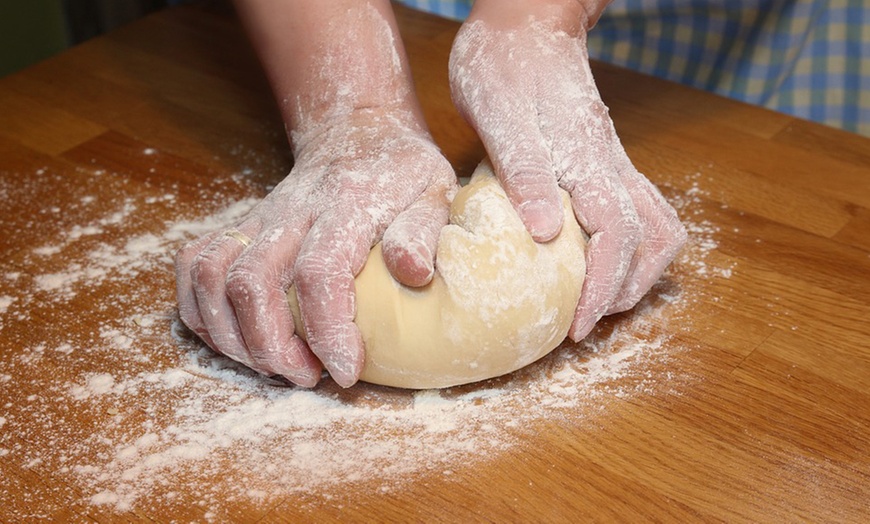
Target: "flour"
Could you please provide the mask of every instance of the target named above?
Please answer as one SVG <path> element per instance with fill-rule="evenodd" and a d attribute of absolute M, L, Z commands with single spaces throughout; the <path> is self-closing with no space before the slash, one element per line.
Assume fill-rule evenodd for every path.
<path fill-rule="evenodd" d="M 165 205 L 177 199 L 173 192 L 120 200 L 102 207 L 103 215 L 67 227 L 54 245 L 34 247 L 31 260 L 47 262 L 52 271 L 36 275 L 5 267 L 0 280 L 0 327 L 17 350 L 0 354 L 0 383 L 9 395 L 0 409 L 0 457 L 72 487 L 67 499 L 52 493 L 46 506 L 79 497 L 84 504 L 115 511 L 160 509 L 161 516 L 188 508 L 192 496 L 202 520 L 222 521 L 233 504 L 273 504 L 291 495 L 337 500 L 354 490 L 392 491 L 423 475 L 450 477 L 470 464 L 493 460 L 533 439 L 537 422 L 573 425 L 593 424 L 607 405 L 632 396 L 678 394 L 679 384 L 666 371 L 668 360 L 686 347 L 674 337 L 693 298 L 692 281 L 731 277 L 732 267 L 715 267 L 709 259 L 716 250 L 718 229 L 704 218 L 700 203 L 704 193 L 696 183 L 691 191 L 671 196 L 690 230 L 690 243 L 659 286 L 631 313 L 605 322 L 580 344 L 567 343 L 541 361 L 507 377 L 443 391 L 406 392 L 361 384 L 345 391 L 327 380 L 311 391 L 261 377 L 203 347 L 176 319 L 172 254 L 185 241 L 235 222 L 253 207 L 257 198 L 237 199 L 230 204 L 216 189 L 206 200 L 203 214 L 165 221 Z M 62 313 L 69 300 L 89 300 L 89 315 L 71 320 Z M 55 317 L 55 323 L 34 334 L 33 323 Z M 245 180 L 246 174 L 233 173 L 231 180 Z M 254 183 L 242 191 L 255 195 Z M 89 329 L 69 329 L 80 322 Z M 0 479 L 0 494 L 8 489 Z M 46 375 L 46 369 L 64 370 Z M 86 199 L 93 206 L 101 199 Z"/>
<path fill-rule="evenodd" d="M 49 256 L 57 254 L 61 251 L 61 246 L 45 246 L 34 249 L 32 253 L 43 256 Z"/>
<path fill-rule="evenodd" d="M 9 296 L 0 296 L 0 314 L 5 314 L 11 304 L 15 301 L 15 297 Z"/>
<path fill-rule="evenodd" d="M 95 374 L 88 377 L 83 385 L 75 385 L 70 388 L 70 395 L 77 400 L 84 400 L 96 395 L 104 395 L 111 392 L 115 386 L 114 379 L 111 375 L 103 373 Z"/>

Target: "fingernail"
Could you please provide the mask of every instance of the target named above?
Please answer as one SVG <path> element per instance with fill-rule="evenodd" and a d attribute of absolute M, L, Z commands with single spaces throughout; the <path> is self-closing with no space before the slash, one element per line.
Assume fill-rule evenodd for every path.
<path fill-rule="evenodd" d="M 592 329 L 593 325 L 587 321 L 583 324 L 579 326 L 572 330 L 569 336 L 573 342 L 578 342 L 582 340 Z"/>
<path fill-rule="evenodd" d="M 343 388 L 348 388 L 354 385 L 357 381 L 356 376 L 352 373 L 339 369 L 333 369 L 329 371 L 330 375 L 337 384 Z M 326 369 L 329 369 L 328 365 Z"/>
<path fill-rule="evenodd" d="M 562 220 L 561 209 L 555 208 L 550 202 L 543 200 L 532 200 L 521 204 L 519 211 L 520 216 L 533 238 L 537 241 L 548 241 L 555 237 L 560 231 L 562 224 Z"/>
<path fill-rule="evenodd" d="M 578 342 L 585 338 L 592 330 L 596 324 L 603 316 L 599 314 L 588 317 L 576 326 L 569 334 L 570 338 L 575 342 Z"/>
<path fill-rule="evenodd" d="M 425 272 L 425 276 L 422 278 L 423 282 L 428 282 L 432 277 L 434 273 L 434 269 L 431 250 L 424 244 L 417 244 L 416 250 L 419 262 L 421 263 L 420 267 L 421 273 Z"/>
<path fill-rule="evenodd" d="M 355 363 L 342 360 L 341 362 L 326 360 L 323 363 L 332 378 L 337 384 L 343 388 L 348 388 L 354 385 L 358 380 L 361 369 L 357 369 Z"/>
<path fill-rule="evenodd" d="M 275 373 L 302 387 L 313 387 L 319 382 L 321 375 L 321 363 L 310 351 L 304 343 L 295 338 L 285 345 L 277 345 L 277 349 L 269 353 L 271 356 L 270 361 Z"/>
<path fill-rule="evenodd" d="M 304 370 L 295 370 L 292 372 L 283 373 L 283 376 L 298 386 L 309 388 L 316 386 L 319 381 L 320 375 L 319 371 L 315 373 L 313 370 L 306 369 Z"/>

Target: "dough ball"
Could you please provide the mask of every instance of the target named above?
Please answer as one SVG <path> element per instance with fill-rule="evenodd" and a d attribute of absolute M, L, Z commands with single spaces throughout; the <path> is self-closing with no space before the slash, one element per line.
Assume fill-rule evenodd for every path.
<path fill-rule="evenodd" d="M 373 248 L 366 264 L 355 280 L 357 312 L 355 321 L 365 342 L 366 354 L 361 380 L 377 384 L 415 389 L 448 387 L 503 375 L 532 363 L 552 351 L 564 340 L 571 325 L 585 275 L 584 234 L 573 215 L 567 193 L 563 193 L 564 225 L 559 235 L 548 243 L 538 244 L 530 237 L 496 178 L 487 160 L 477 168 L 469 184 L 459 191 L 451 207 L 449 224 L 441 231 L 433 282 L 422 288 L 407 288 L 393 279 L 384 264 L 380 243 Z M 297 332 L 304 335 L 294 288 L 288 294 Z"/>

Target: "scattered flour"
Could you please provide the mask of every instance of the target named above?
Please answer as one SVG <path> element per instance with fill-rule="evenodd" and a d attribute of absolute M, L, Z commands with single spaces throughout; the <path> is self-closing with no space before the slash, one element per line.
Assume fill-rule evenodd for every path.
<path fill-rule="evenodd" d="M 11 304 L 15 301 L 15 297 L 9 296 L 0 296 L 0 314 L 5 314 Z"/>
<path fill-rule="evenodd" d="M 234 503 L 276 501 L 287 495 L 338 497 L 351 486 L 389 492 L 419 474 L 452 474 L 472 462 L 490 460 L 527 441 L 536 421 L 560 421 L 577 426 L 624 397 L 679 393 L 666 364 L 685 347 L 677 338 L 680 317 L 691 303 L 692 282 L 711 277 L 730 278 L 733 268 L 714 267 L 707 259 L 717 247 L 718 228 L 704 218 L 700 203 L 703 194 L 696 181 L 690 191 L 669 196 L 688 227 L 691 243 L 662 280 L 632 313 L 604 321 L 582 344 L 567 343 L 540 362 L 506 377 L 442 391 L 409 392 L 362 384 L 345 391 L 326 380 L 312 391 L 261 377 L 205 348 L 178 322 L 173 289 L 173 253 L 183 242 L 237 221 L 258 199 L 210 200 L 212 214 L 170 221 L 142 219 L 160 216 L 177 199 L 172 192 L 121 201 L 104 209 L 105 215 L 85 225 L 70 225 L 56 245 L 36 247 L 31 256 L 52 261 L 54 270 L 37 276 L 9 268 L 0 281 L 0 326 L 20 348 L 0 356 L 0 380 L 4 391 L 14 391 L 0 406 L 0 456 L 31 469 L 48 471 L 94 507 L 122 511 L 159 507 L 170 514 L 196 492 L 202 520 L 220 521 Z M 66 303 L 86 299 L 91 314 L 81 320 L 64 317 Z M 36 335 L 30 325 L 39 318 L 57 319 Z M 235 183 L 248 175 L 234 174 Z M 58 505 L 64 497 L 51 496 Z"/>
<path fill-rule="evenodd" d="M 86 380 L 84 385 L 75 385 L 70 388 L 70 393 L 73 398 L 80 400 L 84 400 L 96 395 L 103 395 L 112 392 L 115 385 L 114 379 L 110 374 L 100 373 L 89 376 Z"/>

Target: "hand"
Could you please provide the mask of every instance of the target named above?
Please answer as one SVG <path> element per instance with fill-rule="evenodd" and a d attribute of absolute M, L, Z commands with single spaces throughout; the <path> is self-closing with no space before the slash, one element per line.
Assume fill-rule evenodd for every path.
<path fill-rule="evenodd" d="M 562 212 L 556 188 L 561 187 L 569 192 L 575 217 L 590 237 L 587 248 L 587 276 L 569 335 L 575 341 L 584 338 L 603 315 L 628 310 L 649 290 L 685 242 L 685 229 L 657 189 L 634 168 L 619 140 L 592 78 L 585 41 L 586 29 L 582 12 L 565 13 L 551 7 L 538 16 L 488 8 L 494 3 L 478 1 L 475 11 L 459 32 L 450 56 L 450 80 L 454 102 L 482 139 L 505 190 L 532 237 L 541 242 L 554 238 L 561 228 Z"/>
<path fill-rule="evenodd" d="M 448 217 L 448 204 L 457 183 L 453 171 L 432 141 L 424 123 L 389 0 L 337 0 L 313 3 L 305 0 L 235 0 L 236 9 L 263 64 L 290 135 L 295 161 L 291 174 L 231 230 L 215 232 L 184 247 L 177 255 L 177 281 L 180 318 L 212 348 L 267 375 L 281 375 L 300 385 L 313 386 L 320 380 L 322 364 L 340 385 L 347 387 L 357 382 L 364 360 L 363 341 L 355 324 L 354 277 L 364 265 L 371 247 L 381 239 L 387 269 L 403 284 L 421 287 L 433 277 L 437 238 Z M 295 284 L 308 344 L 296 334 L 285 292 Z"/>
<path fill-rule="evenodd" d="M 315 129 L 305 138 L 296 137 L 295 165 L 288 176 L 242 220 L 229 230 L 215 232 L 185 246 L 177 255 L 178 296 L 181 319 L 213 349 L 264 374 L 281 375 L 298 384 L 311 387 L 320 380 L 322 362 L 339 384 L 346 387 L 356 383 L 364 361 L 364 346 L 355 323 L 354 277 L 362 268 L 373 244 L 383 238 L 384 258 L 397 280 L 412 286 L 424 285 L 433 277 L 437 238 L 448 217 L 448 202 L 455 187 L 455 174 L 411 111 L 370 108 L 354 111 Z M 285 293 L 295 283 L 308 341 L 307 345 L 296 333 Z"/>

